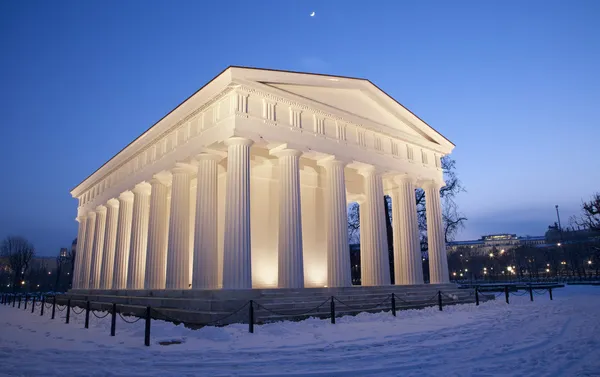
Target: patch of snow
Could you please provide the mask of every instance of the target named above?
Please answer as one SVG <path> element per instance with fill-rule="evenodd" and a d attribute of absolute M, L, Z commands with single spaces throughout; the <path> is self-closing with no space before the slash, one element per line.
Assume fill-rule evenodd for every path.
<path fill-rule="evenodd" d="M 398 311 L 396 318 L 389 312 L 342 317 L 333 326 L 328 320 L 312 318 L 299 322 L 281 322 L 255 326 L 255 334 L 248 333 L 248 325 L 240 324 L 194 330 L 161 321 L 152 321 L 151 347 L 144 347 L 144 320 L 129 324 L 117 317 L 116 336 L 110 337 L 110 315 L 102 320 L 90 315 L 90 329 L 84 329 L 84 314 L 71 314 L 71 324 L 64 324 L 64 312 L 57 312 L 55 321 L 50 319 L 50 309 L 40 318 L 38 307 L 35 314 L 0 304 L 0 374 L 31 376 L 78 375 L 107 376 L 384 376 L 461 376 L 467 375 L 572 376 L 598 376 L 600 369 L 600 287 L 586 286 L 574 286 L 554 291 L 554 301 L 549 300 L 548 295 L 534 296 L 535 302 L 529 302 L 529 296 L 512 296 L 508 306 L 502 298 L 476 306 L 472 304 L 448 306 L 441 312 L 435 307 L 418 310 Z M 160 342 L 182 342 L 163 347 Z"/>

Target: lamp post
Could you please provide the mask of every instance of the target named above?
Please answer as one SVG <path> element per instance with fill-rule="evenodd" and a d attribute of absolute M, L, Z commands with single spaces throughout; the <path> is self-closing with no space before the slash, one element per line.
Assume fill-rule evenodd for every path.
<path fill-rule="evenodd" d="M 562 236 L 562 229 L 559 212 L 559 206 L 557 205 L 555 205 L 556 212 L 557 214 L 558 226 L 559 234 L 561 242 L 563 241 Z"/>

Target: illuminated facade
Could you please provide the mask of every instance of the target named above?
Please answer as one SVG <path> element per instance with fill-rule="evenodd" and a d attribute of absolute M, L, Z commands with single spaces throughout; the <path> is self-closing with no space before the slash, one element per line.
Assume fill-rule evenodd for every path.
<path fill-rule="evenodd" d="M 432 283 L 449 282 L 443 232 L 439 191 L 444 183 L 439 159 L 452 151 L 454 145 L 368 80 L 331 76 L 236 67 L 229 67 L 126 147 L 70 192 L 78 201 L 78 247 L 74 280 L 74 289 L 210 289 L 334 287 L 351 286 L 351 266 L 347 232 L 347 204 L 354 201 L 361 204 L 361 273 L 363 285 L 385 285 L 390 283 L 383 199 L 385 193 L 392 196 L 394 225 L 396 280 L 399 284 L 423 284 L 414 188 L 421 187 L 426 191 Z"/>
<path fill-rule="evenodd" d="M 495 234 L 482 236 L 480 240 L 459 241 L 449 242 L 446 246 L 448 253 L 450 253 L 469 250 L 477 254 L 488 254 L 495 251 L 500 252 L 511 250 L 520 246 L 526 246 L 541 247 L 546 246 L 546 238 L 543 236 L 531 236 L 519 237 L 515 234 Z"/>

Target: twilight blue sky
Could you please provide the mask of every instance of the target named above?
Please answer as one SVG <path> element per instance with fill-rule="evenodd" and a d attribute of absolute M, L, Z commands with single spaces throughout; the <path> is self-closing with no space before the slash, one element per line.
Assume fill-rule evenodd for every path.
<path fill-rule="evenodd" d="M 76 203 L 68 191 L 137 136 L 227 66 L 232 64 L 367 77 L 454 142 L 459 176 L 468 190 L 458 201 L 469 220 L 459 239 L 478 238 L 481 234 L 507 232 L 540 236 L 555 219 L 554 205 L 559 203 L 564 221 L 578 210 L 581 200 L 600 190 L 600 165 L 598 141 L 600 134 L 600 1 L 548 1 L 544 0 L 468 1 L 257 0 L 205 1 L 0 1 L 0 141 L 0 237 L 16 233 L 31 239 L 40 254 L 53 255 L 76 238 Z"/>

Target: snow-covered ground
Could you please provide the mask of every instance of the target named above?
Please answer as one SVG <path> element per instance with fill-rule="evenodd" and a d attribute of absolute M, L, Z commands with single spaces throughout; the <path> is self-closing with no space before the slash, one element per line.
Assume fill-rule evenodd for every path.
<path fill-rule="evenodd" d="M 310 319 L 302 322 L 285 322 L 256 326 L 254 334 L 248 334 L 246 325 L 232 325 L 221 328 L 205 328 L 195 331 L 159 321 L 152 321 L 152 346 L 143 346 L 144 321 L 128 325 L 117 317 L 117 337 L 109 337 L 110 316 L 101 319 L 91 316 L 89 329 L 83 329 L 83 315 L 73 315 L 69 325 L 59 316 L 54 320 L 0 304 L 0 375 L 23 376 L 319 376 L 600 376 L 600 287 L 578 286 L 556 290 L 553 302 L 546 296 L 536 296 L 533 304 L 527 295 L 520 297 L 511 296 L 511 304 L 507 305 L 503 298 L 477 306 L 473 304 L 447 307 L 441 312 L 436 308 L 398 312 L 396 319 L 389 313 L 369 314 L 340 318 L 334 326 L 327 320 Z M 180 340 L 183 344 L 160 346 L 158 341 Z"/>

